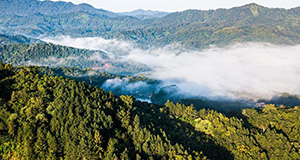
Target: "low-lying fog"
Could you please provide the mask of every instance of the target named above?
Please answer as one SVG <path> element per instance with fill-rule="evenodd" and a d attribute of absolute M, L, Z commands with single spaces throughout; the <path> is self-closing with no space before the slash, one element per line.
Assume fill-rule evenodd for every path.
<path fill-rule="evenodd" d="M 281 46 L 264 43 L 244 43 L 236 44 L 223 48 L 211 47 L 210 49 L 199 51 L 183 49 L 180 45 L 169 45 L 162 48 L 151 47 L 149 50 L 139 49 L 135 43 L 116 40 L 107 40 L 98 37 L 80 38 L 73 38 L 66 36 L 46 38 L 42 40 L 56 44 L 88 49 L 101 50 L 112 53 L 116 55 L 122 55 L 124 61 L 131 61 L 145 64 L 149 66 L 152 70 L 148 77 L 163 81 L 164 85 L 169 85 L 176 84 L 183 93 L 192 96 L 201 96 L 209 98 L 228 98 L 232 99 L 243 98 L 257 99 L 258 98 L 270 98 L 275 95 L 282 92 L 287 92 L 293 94 L 300 94 L 300 46 Z M 119 80 L 108 82 L 113 86 L 112 82 L 121 83 Z"/>

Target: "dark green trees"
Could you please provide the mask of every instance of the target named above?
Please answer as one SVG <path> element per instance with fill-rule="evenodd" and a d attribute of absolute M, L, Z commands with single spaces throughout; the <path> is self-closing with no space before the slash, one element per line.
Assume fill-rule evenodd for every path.
<path fill-rule="evenodd" d="M 37 67 L 24 67 L 18 70 L 8 64 L 4 65 L 0 62 L 0 159 L 133 159 L 299 159 L 300 141 L 299 131 L 300 125 L 299 121 L 300 113 L 299 107 L 290 108 L 282 106 L 267 105 L 264 109 L 247 109 L 242 112 L 242 119 L 234 117 L 229 118 L 222 114 L 212 110 L 195 110 L 193 105 L 187 106 L 180 104 L 175 104 L 169 101 L 163 106 L 139 102 L 133 96 L 124 96 L 116 97 L 111 92 L 107 93 L 102 89 L 88 85 L 84 82 L 80 83 L 75 80 L 59 77 L 40 75 Z"/>
<path fill-rule="evenodd" d="M 167 137 L 162 137 L 140 122 L 141 118 L 136 110 L 135 104 L 135 98 L 131 96 L 122 96 L 118 98 L 111 93 L 107 94 L 104 90 L 86 85 L 85 82 L 79 83 L 73 80 L 60 77 L 50 77 L 43 75 L 39 75 L 36 67 L 24 67 L 18 71 L 13 68 L 3 69 L 0 70 L 1 76 L 0 85 L 6 87 L 1 87 L 1 93 L 8 92 L 7 97 L 1 94 L 0 119 L 1 159 L 8 159 L 14 158 L 19 159 L 91 159 L 134 159 L 138 157 L 145 159 L 165 159 L 178 156 L 184 153 L 184 157 L 191 155 L 196 156 L 193 152 L 186 147 L 180 147 L 171 143 Z M 200 152 L 198 156 L 203 158 Z M 9 75 L 4 73 L 9 71 Z"/>

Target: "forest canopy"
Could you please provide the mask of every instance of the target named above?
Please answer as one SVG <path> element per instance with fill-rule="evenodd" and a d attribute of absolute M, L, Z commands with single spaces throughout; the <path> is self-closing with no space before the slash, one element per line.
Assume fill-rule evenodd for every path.
<path fill-rule="evenodd" d="M 0 159 L 112 159 L 170 159 L 299 159 L 300 140 L 299 135 L 300 124 L 299 122 L 300 108 L 270 105 L 263 108 L 244 109 L 239 116 L 228 117 L 213 110 L 206 109 L 196 110 L 193 105 L 187 106 L 169 101 L 163 106 L 153 104 L 143 103 L 130 96 L 123 95 L 118 97 L 111 93 L 106 93 L 103 89 L 67 78 L 43 75 L 38 67 L 33 66 L 17 69 L 10 64 L 4 64 L 0 60 Z"/>

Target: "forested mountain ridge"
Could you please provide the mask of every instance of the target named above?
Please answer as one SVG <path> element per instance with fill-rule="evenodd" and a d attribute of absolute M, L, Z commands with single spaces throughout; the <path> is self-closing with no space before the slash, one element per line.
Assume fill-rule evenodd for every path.
<path fill-rule="evenodd" d="M 67 35 L 79 37 L 84 36 L 96 36 L 94 35 L 103 36 L 113 31 L 130 29 L 134 25 L 138 24 L 140 20 L 134 17 L 125 16 L 119 17 L 109 17 L 105 15 L 92 14 L 90 13 L 79 11 L 81 12 L 75 12 L 56 15 L 50 15 L 36 14 L 28 16 L 7 15 L 0 17 L 0 31 L 3 33 L 7 33 L 24 34 L 34 36 L 46 36 Z"/>
<path fill-rule="evenodd" d="M 188 10 L 181 12 L 172 13 L 166 16 L 152 22 L 143 21 L 147 24 L 145 25 L 149 35 L 155 35 L 155 37 L 151 43 L 160 44 L 176 43 L 177 42 L 190 46 L 201 48 L 210 45 L 219 45 L 223 46 L 237 42 L 269 42 L 277 44 L 299 44 L 299 33 L 300 33 L 298 25 L 300 20 L 299 15 L 299 8 L 295 8 L 287 10 L 286 9 L 268 8 L 254 4 L 250 4 L 244 6 L 227 9 L 221 9 L 204 11 L 198 10 Z M 155 31 L 160 30 L 159 34 Z"/>
<path fill-rule="evenodd" d="M 127 96 L 116 97 L 111 93 L 107 93 L 101 89 L 65 78 L 49 76 L 39 74 L 39 68 L 33 67 L 14 68 L 9 64 L 4 65 L 0 60 L 0 159 L 7 159 L 102 159 L 162 159 L 283 159 L 299 159 L 300 142 L 299 135 L 300 124 L 298 120 L 300 113 L 299 107 L 290 108 L 282 106 L 267 105 L 265 108 L 245 109 L 239 117 L 229 118 L 222 114 L 211 110 L 195 110 L 193 105 L 189 106 L 169 102 L 162 106 L 135 101 L 135 97 Z"/>
<path fill-rule="evenodd" d="M 56 45 L 49 43 L 37 43 L 35 44 L 14 44 L 0 45 L 0 58 L 6 63 L 10 63 L 14 65 L 14 66 L 19 65 L 21 66 L 26 65 L 33 65 L 44 66 L 57 67 L 61 66 L 70 67 L 78 67 L 82 69 L 91 68 L 98 71 L 108 71 L 112 73 L 125 74 L 130 74 L 142 72 L 149 71 L 149 68 L 144 65 L 140 64 L 123 61 L 121 61 L 117 58 L 102 51 L 98 50 L 94 50 L 80 49 L 66 46 Z"/>
<path fill-rule="evenodd" d="M 21 43 L 25 43 L 29 44 L 36 43 L 41 43 L 42 41 L 37 39 L 29 38 L 25 36 L 19 35 L 8 35 L 0 34 L 0 45 L 6 44 Z"/>
<path fill-rule="evenodd" d="M 105 15 L 113 17 L 117 16 L 118 15 L 114 13 L 106 10 L 101 9 L 97 9 L 90 5 L 85 3 L 77 5 L 74 4 L 70 2 L 66 2 L 60 1 L 56 2 L 45 0 L 47 1 L 33 0 L 1 0 L 0 3 L 0 11 L 1 9 L 0 15 L 13 15 L 24 16 L 28 16 L 36 14 L 53 15 L 68 13 L 77 12 L 81 12 L 81 11 L 93 14 Z"/>
<path fill-rule="evenodd" d="M 0 45 L 1 50 L 0 48 L 1 53 L 0 56 L 2 60 L 6 63 L 11 63 L 14 65 L 24 65 L 32 63 L 33 64 L 50 65 L 54 65 L 55 67 L 57 61 L 55 62 L 49 62 L 46 60 L 43 64 L 43 59 L 56 58 L 61 58 L 64 60 L 63 63 L 65 66 L 69 66 L 68 61 L 68 56 L 70 61 L 76 59 L 76 56 L 90 56 L 96 52 L 99 54 L 99 58 L 108 59 L 107 54 L 101 51 L 95 51 L 83 49 L 79 49 L 65 46 L 50 44 L 52 43 L 38 43 L 36 44 L 16 44 Z"/>
<path fill-rule="evenodd" d="M 28 16 L 8 15 L 0 17 L 0 33 L 7 33 L 24 34 L 32 36 L 46 36 L 69 35 L 75 37 L 98 36 L 110 39 L 112 38 L 129 40 L 137 42 L 144 45 L 152 45 L 163 46 L 167 44 L 178 43 L 188 47 L 202 48 L 206 48 L 211 45 L 224 46 L 234 43 L 241 42 L 268 42 L 276 44 L 287 44 L 292 45 L 300 43 L 299 15 L 300 11 L 299 7 L 290 9 L 270 8 L 265 7 L 255 4 L 249 4 L 244 6 L 227 9 L 221 9 L 204 11 L 200 10 L 188 10 L 181 12 L 171 13 L 161 18 L 142 20 L 134 17 L 126 16 L 110 17 L 106 15 L 88 13 L 83 11 L 64 13 L 57 15 L 52 15 L 36 14 Z"/>
<path fill-rule="evenodd" d="M 133 97 L 127 96 L 116 97 L 111 93 L 107 94 L 104 90 L 88 86 L 84 83 L 79 83 L 73 80 L 56 77 L 51 77 L 39 75 L 35 67 L 25 68 L 17 71 L 9 65 L 4 65 L 1 61 L 0 65 L 1 79 L 1 96 L 0 100 L 1 108 L 0 132 L 1 138 L 0 157 L 6 159 L 16 158 L 33 159 L 56 159 L 60 158 L 69 159 L 109 159 L 113 158 L 128 159 L 154 159 L 184 157 L 193 157 L 197 159 L 205 158 L 201 152 L 193 151 L 178 143 L 171 143 L 168 139 L 163 130 L 155 130 L 147 127 L 140 117 L 143 113 L 137 110 Z"/>

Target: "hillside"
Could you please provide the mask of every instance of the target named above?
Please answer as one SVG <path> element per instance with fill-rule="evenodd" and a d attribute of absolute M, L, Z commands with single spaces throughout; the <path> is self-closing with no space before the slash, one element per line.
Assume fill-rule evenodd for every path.
<path fill-rule="evenodd" d="M 169 102 L 162 106 L 135 101 L 135 97 L 127 96 L 116 97 L 111 93 L 107 93 L 102 89 L 90 86 L 73 80 L 60 77 L 48 76 L 39 74 L 39 68 L 33 67 L 14 68 L 9 64 L 4 65 L 0 60 L 0 159 L 109 159 L 113 158 L 118 159 L 240 159 L 299 159 L 300 140 L 298 135 L 300 127 L 298 120 L 300 113 L 299 107 L 290 108 L 281 106 L 268 105 L 264 108 L 250 109 L 243 110 L 242 115 L 230 118 L 218 112 L 203 109 L 199 111 L 195 110 L 193 106 L 186 106 Z"/>

